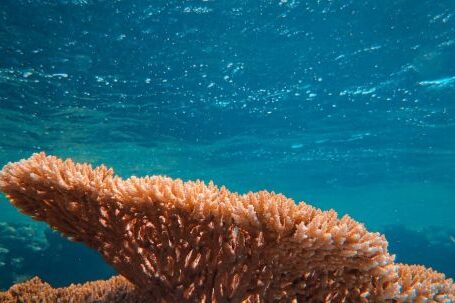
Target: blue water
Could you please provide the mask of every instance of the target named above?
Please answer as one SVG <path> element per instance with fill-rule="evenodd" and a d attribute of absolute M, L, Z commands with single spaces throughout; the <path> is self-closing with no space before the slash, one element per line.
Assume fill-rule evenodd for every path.
<path fill-rule="evenodd" d="M 111 165 L 120 176 L 161 174 L 187 179 L 211 180 L 239 192 L 269 189 L 325 209 L 333 208 L 341 214 L 348 213 L 372 230 L 383 232 L 390 241 L 390 250 L 400 262 L 424 264 L 455 278 L 455 1 L 405 0 L 357 1 L 299 0 L 261 1 L 144 1 L 61 0 L 1 0 L 0 8 L 0 166 L 40 151 L 85 162 Z M 37 275 L 57 286 L 111 276 L 113 272 L 97 254 L 50 231 L 45 224 L 34 222 L 11 207 L 2 195 L 0 203 L 0 288 L 7 288 L 15 282 Z"/>

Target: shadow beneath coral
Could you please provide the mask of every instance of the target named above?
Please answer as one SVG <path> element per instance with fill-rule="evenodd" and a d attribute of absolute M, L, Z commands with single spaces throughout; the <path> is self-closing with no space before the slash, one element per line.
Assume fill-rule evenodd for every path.
<path fill-rule="evenodd" d="M 65 286 L 74 283 L 85 282 L 89 280 L 105 279 L 110 277 L 116 273 L 109 265 L 107 265 L 99 254 L 80 243 L 72 242 L 46 227 L 39 224 L 22 224 L 0 223 L 0 289 L 7 289 L 13 284 L 27 279 L 34 276 L 38 276 L 55 287 Z"/>
<path fill-rule="evenodd" d="M 455 228 L 433 227 L 426 228 L 420 231 L 414 231 L 402 225 L 391 225 L 383 228 L 382 231 L 385 235 L 389 243 L 389 252 L 396 255 L 396 262 L 411 264 L 419 264 L 431 267 L 437 271 L 445 273 L 447 277 L 455 278 Z"/>
<path fill-rule="evenodd" d="M 116 273 L 102 258 L 99 254 L 80 243 L 71 242 L 56 232 L 51 231 L 47 226 L 40 224 L 22 224 L 0 223 L 0 289 L 7 289 L 13 284 L 27 279 L 34 276 L 38 276 L 55 287 L 61 287 L 66 285 L 100 279 L 107 279 Z M 402 225 L 385 226 L 382 230 L 389 242 L 389 250 L 392 254 L 396 254 L 396 261 L 411 264 L 420 264 L 431 267 L 436 270 L 444 273 L 449 277 L 455 277 L 455 229 L 435 227 L 425 229 L 421 231 L 414 231 Z"/>

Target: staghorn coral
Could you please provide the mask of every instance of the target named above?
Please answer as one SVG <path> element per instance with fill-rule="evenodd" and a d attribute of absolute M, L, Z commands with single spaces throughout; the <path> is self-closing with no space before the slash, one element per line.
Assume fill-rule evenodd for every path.
<path fill-rule="evenodd" d="M 379 234 L 368 232 L 363 225 L 346 216 L 339 219 L 334 211 L 322 211 L 302 202 L 298 204 L 282 195 L 264 191 L 242 195 L 229 192 L 226 188 L 200 182 L 185 182 L 160 176 L 123 179 L 114 175 L 113 171 L 103 166 L 94 169 L 89 165 L 76 163 L 39 153 L 26 160 L 6 165 L 0 173 L 0 188 L 22 212 L 46 223 L 76 241 L 81 241 L 100 252 L 117 271 L 136 286 L 143 299 L 150 302 L 342 302 L 432 302 L 450 303 L 455 301 L 455 288 L 452 282 L 443 275 L 422 267 L 395 264 L 387 251 L 387 240 Z"/>
<path fill-rule="evenodd" d="M 140 294 L 135 291 L 134 286 L 130 284 L 127 280 L 120 276 L 117 276 L 105 281 L 90 282 L 83 284 L 70 285 L 69 287 L 53 289 L 49 284 L 43 282 L 37 277 L 31 279 L 25 282 L 14 285 L 6 292 L 0 294 L 0 303 L 11 303 L 15 302 L 20 303 L 24 302 L 31 303 L 49 303 L 53 302 L 66 303 L 75 302 L 98 303 L 106 302 L 107 303 L 137 303 L 141 302 Z"/>

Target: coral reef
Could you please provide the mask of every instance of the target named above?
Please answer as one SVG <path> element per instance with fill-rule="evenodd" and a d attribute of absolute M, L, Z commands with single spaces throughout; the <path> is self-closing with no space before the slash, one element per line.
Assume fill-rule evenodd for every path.
<path fill-rule="evenodd" d="M 24 223 L 0 222 L 0 290 L 6 289 L 15 283 L 29 279 L 36 275 L 47 282 L 54 286 L 60 287 L 75 283 L 80 283 L 92 280 L 106 279 L 115 274 L 114 270 L 104 262 L 99 254 L 83 244 L 69 241 L 58 232 L 53 231 L 38 222 Z M 90 270 L 86 270 L 88 266 Z"/>
<path fill-rule="evenodd" d="M 440 271 L 451 277 L 455 277 L 455 226 L 431 226 L 417 230 L 413 230 L 403 225 L 387 225 L 382 228 L 382 232 L 386 235 L 389 244 L 388 246 L 390 251 L 393 251 L 396 256 L 396 261 L 405 263 L 420 264 L 430 264 L 433 269 Z"/>
<path fill-rule="evenodd" d="M 24 213 L 47 223 L 75 241 L 80 241 L 95 249 L 122 275 L 137 287 L 130 292 L 151 302 L 375 302 L 436 302 L 447 303 L 455 301 L 455 288 L 451 279 L 445 279 L 444 275 L 423 267 L 395 264 L 387 249 L 387 240 L 379 234 L 368 232 L 363 225 L 346 216 L 339 219 L 334 211 L 322 211 L 302 202 L 298 204 L 282 195 L 264 191 L 242 195 L 202 182 L 185 182 L 161 176 L 123 179 L 114 175 L 113 171 L 102 166 L 93 169 L 90 165 L 76 163 L 39 153 L 26 160 L 6 165 L 0 173 L 0 188 L 15 206 Z"/>
<path fill-rule="evenodd" d="M 35 257 L 40 256 L 42 252 L 46 249 L 47 244 L 42 232 L 30 226 L 0 222 L 0 279 L 0 290 L 10 286 L 12 284 L 33 277 L 33 275 L 28 275 L 26 268 L 32 263 L 36 261 Z"/>
<path fill-rule="evenodd" d="M 48 284 L 43 282 L 37 277 L 31 279 L 26 282 L 14 285 L 6 293 L 0 293 L 0 303 L 10 303 L 14 302 L 21 303 L 52 303 L 56 302 L 65 303 L 75 302 L 98 303 L 104 302 L 107 303 L 137 303 L 141 302 L 140 295 L 136 293 L 133 286 L 127 280 L 120 276 L 117 276 L 105 281 L 90 282 L 83 284 L 71 285 L 64 288 L 53 288 Z"/>

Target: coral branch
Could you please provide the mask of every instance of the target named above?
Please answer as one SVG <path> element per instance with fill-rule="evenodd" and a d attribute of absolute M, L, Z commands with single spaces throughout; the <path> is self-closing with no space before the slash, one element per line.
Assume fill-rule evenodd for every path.
<path fill-rule="evenodd" d="M 103 166 L 94 169 L 86 164 L 80 164 L 39 153 L 26 160 L 6 165 L 0 173 L 0 188 L 15 206 L 26 214 L 43 221 L 76 241 L 81 241 L 100 252 L 116 270 L 139 288 L 153 302 L 241 302 L 247 300 L 254 302 L 365 302 L 453 302 L 455 298 L 454 285 L 442 275 L 423 268 L 394 264 L 393 257 L 387 253 L 387 241 L 380 234 L 368 232 L 363 225 L 346 216 L 339 219 L 334 211 L 324 212 L 302 202 L 298 204 L 282 195 L 264 191 L 242 195 L 229 192 L 226 188 L 200 182 L 185 182 L 160 176 L 122 179 L 114 175 L 113 171 Z"/>
<path fill-rule="evenodd" d="M 135 291 L 134 286 L 121 276 L 117 276 L 105 281 L 100 281 L 90 282 L 83 284 L 71 285 L 67 287 L 54 289 L 48 284 L 43 282 L 36 277 L 26 282 L 14 285 L 6 292 L 0 294 L 0 303 L 20 303 L 25 302 L 29 303 L 36 302 L 53 302 L 68 303 L 72 302 L 101 303 L 139 303 L 141 299 L 139 294 Z"/>

